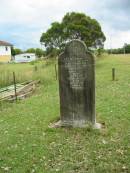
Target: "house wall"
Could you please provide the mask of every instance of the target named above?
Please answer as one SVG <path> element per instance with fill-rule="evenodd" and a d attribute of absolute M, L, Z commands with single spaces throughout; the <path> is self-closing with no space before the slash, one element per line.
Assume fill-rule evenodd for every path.
<path fill-rule="evenodd" d="M 0 62 L 6 63 L 11 61 L 11 55 L 0 55 Z"/>
<path fill-rule="evenodd" d="M 9 46 L 0 46 L 0 62 L 9 62 L 11 59 L 11 47 Z"/>
<path fill-rule="evenodd" d="M 9 46 L 0 46 L 0 55 L 11 55 L 11 47 Z"/>

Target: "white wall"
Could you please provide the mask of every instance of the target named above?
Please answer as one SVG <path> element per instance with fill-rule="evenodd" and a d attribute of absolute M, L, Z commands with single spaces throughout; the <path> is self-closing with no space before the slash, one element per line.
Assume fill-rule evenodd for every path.
<path fill-rule="evenodd" d="M 11 55 L 11 47 L 9 46 L 0 46 L 0 55 Z M 7 47 L 7 51 L 6 49 Z"/>

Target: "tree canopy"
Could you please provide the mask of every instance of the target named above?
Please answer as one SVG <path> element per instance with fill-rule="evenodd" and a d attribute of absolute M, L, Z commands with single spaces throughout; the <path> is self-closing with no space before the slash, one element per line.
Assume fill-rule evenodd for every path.
<path fill-rule="evenodd" d="M 14 56 L 22 53 L 22 50 L 20 49 L 11 47 L 11 54 Z"/>
<path fill-rule="evenodd" d="M 70 12 L 72 13 L 67 13 L 63 18 L 61 22 L 62 23 L 56 22 L 52 23 L 49 29 L 41 35 L 40 42 L 45 45 L 46 48 L 50 50 L 53 49 L 57 49 L 62 50 L 67 42 L 72 40 L 73 39 L 79 39 L 85 42 L 87 47 L 95 47 L 95 48 L 99 47 L 103 47 L 103 44 L 106 38 L 105 37 L 100 25 L 96 20 L 91 18 L 83 13 L 82 13 Z"/>
<path fill-rule="evenodd" d="M 30 48 L 28 49 L 24 52 L 29 53 L 35 53 L 38 58 L 42 57 L 42 55 L 43 57 L 45 53 L 42 49 L 38 48 Z"/>
<path fill-rule="evenodd" d="M 13 56 L 24 53 L 35 53 L 38 58 L 39 58 L 45 55 L 45 53 L 42 49 L 38 48 L 30 48 L 24 51 L 20 49 L 11 47 L 11 52 Z"/>

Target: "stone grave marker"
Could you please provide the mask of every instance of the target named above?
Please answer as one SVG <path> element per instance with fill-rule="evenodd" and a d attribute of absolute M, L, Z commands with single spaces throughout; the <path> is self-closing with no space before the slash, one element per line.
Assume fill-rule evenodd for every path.
<path fill-rule="evenodd" d="M 85 127 L 90 121 L 95 127 L 99 128 L 99 124 L 96 123 L 95 110 L 95 66 L 94 59 L 93 55 L 88 52 L 87 53 L 87 49 L 85 45 L 82 41 L 78 40 L 73 40 L 67 44 L 64 52 L 59 56 L 58 63 L 59 86 L 60 102 L 60 106 L 61 126 L 83 127 Z"/>

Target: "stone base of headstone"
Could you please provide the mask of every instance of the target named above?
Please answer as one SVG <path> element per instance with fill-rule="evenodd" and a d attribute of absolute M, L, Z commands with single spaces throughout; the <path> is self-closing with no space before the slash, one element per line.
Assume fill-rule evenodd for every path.
<path fill-rule="evenodd" d="M 83 128 L 88 126 L 86 125 L 90 124 L 85 122 L 87 121 L 79 120 L 75 121 L 77 120 L 71 122 L 70 120 L 69 122 L 61 121 L 61 126 L 68 127 L 66 126 L 71 127 L 78 127 Z"/>
<path fill-rule="evenodd" d="M 80 128 L 84 128 L 89 126 L 89 125 L 93 126 L 91 127 L 95 129 L 100 129 L 101 128 L 101 124 L 99 123 L 97 123 L 93 124 L 89 122 L 81 121 L 77 120 L 79 121 L 74 121 L 74 122 L 69 124 L 65 122 L 60 121 L 60 126 L 65 127 L 69 126 L 68 127 Z"/>
<path fill-rule="evenodd" d="M 101 129 L 102 127 L 103 126 L 99 123 L 95 123 L 93 126 L 94 129 Z"/>
<path fill-rule="evenodd" d="M 66 127 L 81 128 L 88 128 L 86 127 L 90 126 L 95 129 L 101 129 L 101 124 L 99 123 L 92 124 L 89 122 L 90 123 L 75 121 L 77 122 L 74 122 L 68 125 L 68 123 L 62 122 L 60 119 L 59 121 L 52 123 L 49 125 L 49 128 L 57 128 Z"/>
<path fill-rule="evenodd" d="M 61 125 L 61 121 L 59 119 L 59 121 L 52 123 L 49 125 L 49 128 L 58 128 L 63 127 Z"/>

